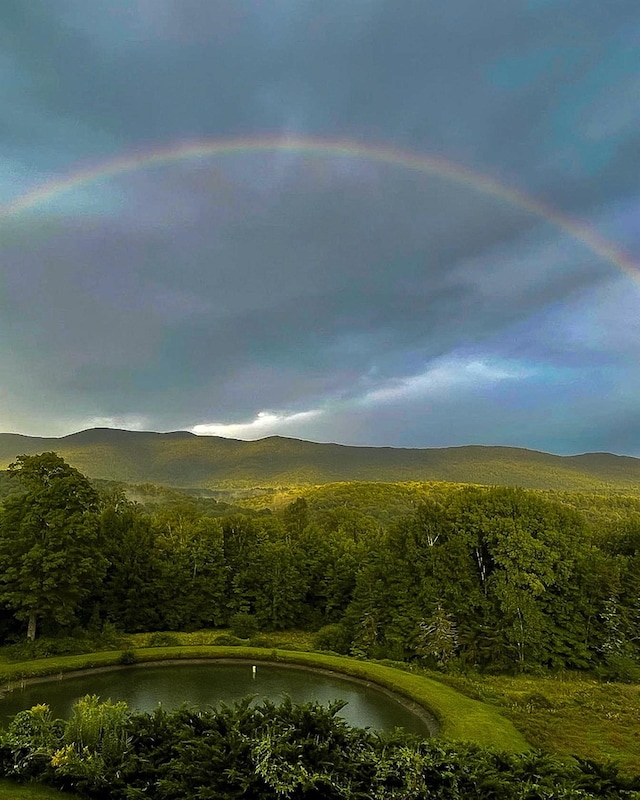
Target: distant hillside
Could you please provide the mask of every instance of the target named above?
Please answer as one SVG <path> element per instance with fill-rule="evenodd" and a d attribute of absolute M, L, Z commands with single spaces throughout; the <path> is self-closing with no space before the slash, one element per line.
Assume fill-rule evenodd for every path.
<path fill-rule="evenodd" d="M 173 487 L 284 486 L 350 481 L 442 481 L 609 493 L 640 494 L 640 459 L 599 453 L 571 456 L 559 456 L 519 448 L 474 446 L 433 449 L 413 449 L 362 447 L 314 443 L 275 436 L 252 442 L 212 437 L 200 437 L 187 432 L 164 433 L 136 432 L 98 428 L 59 438 L 42 438 L 0 433 L 0 468 L 6 468 L 17 455 L 55 451 L 89 477 L 136 483 L 149 482 Z"/>

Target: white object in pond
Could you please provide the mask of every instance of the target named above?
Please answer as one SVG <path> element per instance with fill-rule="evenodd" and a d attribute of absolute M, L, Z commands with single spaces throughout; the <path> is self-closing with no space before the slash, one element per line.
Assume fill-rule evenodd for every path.
<path fill-rule="evenodd" d="M 257 671 L 257 667 L 258 666 L 254 665 L 252 667 L 252 675 L 254 679 L 255 679 Z"/>

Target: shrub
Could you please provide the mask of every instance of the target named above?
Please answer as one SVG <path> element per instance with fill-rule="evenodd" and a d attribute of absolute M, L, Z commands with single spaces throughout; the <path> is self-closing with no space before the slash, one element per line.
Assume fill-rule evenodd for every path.
<path fill-rule="evenodd" d="M 603 680 L 620 682 L 625 683 L 636 683 L 640 682 L 640 664 L 628 655 L 620 654 L 613 654 L 608 657 L 607 662 L 596 670 L 597 677 Z"/>
<path fill-rule="evenodd" d="M 19 661 L 43 658 L 59 655 L 70 655 L 91 652 L 93 648 L 92 642 L 86 637 L 78 638 L 68 637 L 52 638 L 44 637 L 33 641 L 25 640 L 9 646 L 4 649 L 4 653 L 10 661 Z"/>
<path fill-rule="evenodd" d="M 51 759 L 51 766 L 63 786 L 69 785 L 80 790 L 104 789 L 111 786 L 113 774 L 130 748 L 131 742 L 127 729 L 129 718 L 129 711 L 126 702 L 112 703 L 111 701 L 101 702 L 98 696 L 87 695 L 76 703 L 66 727 L 64 738 L 65 744 L 54 753 Z"/>
<path fill-rule="evenodd" d="M 119 664 L 124 665 L 131 665 L 137 662 L 137 658 L 135 652 L 132 650 L 126 650 L 122 652 L 122 653 L 118 661 Z"/>
<path fill-rule="evenodd" d="M 214 640 L 213 644 L 219 646 L 239 646 L 247 644 L 245 641 L 237 637 L 230 634 L 219 634 Z"/>
<path fill-rule="evenodd" d="M 267 648 L 271 646 L 271 640 L 266 636 L 258 634 L 259 635 L 252 636 L 249 641 L 249 646 L 252 647 Z"/>
<path fill-rule="evenodd" d="M 549 710 L 554 708 L 554 704 L 543 694 L 539 692 L 531 692 L 523 698 L 522 703 L 530 713 L 537 710 Z"/>
<path fill-rule="evenodd" d="M 111 701 L 101 702 L 97 695 L 87 695 L 75 703 L 70 719 L 67 723 L 64 736 L 65 744 L 72 745 L 79 753 L 86 749 L 97 752 L 106 759 L 112 761 L 120 760 L 126 747 L 127 738 L 125 730 L 129 715 L 128 705 L 123 701 L 115 703 Z"/>
<path fill-rule="evenodd" d="M 99 634 L 92 636 L 92 641 L 97 648 L 115 648 L 125 646 L 128 640 L 120 633 L 112 622 L 106 621 L 103 625 Z"/>
<path fill-rule="evenodd" d="M 233 635 L 243 639 L 247 639 L 253 636 L 258 632 L 259 626 L 254 616 L 250 614 L 241 612 L 235 614 L 230 618 L 229 625 Z"/>
<path fill-rule="evenodd" d="M 181 642 L 178 636 L 172 633 L 166 632 L 155 632 L 150 637 L 148 643 L 150 647 L 166 647 L 179 646 Z"/>
<path fill-rule="evenodd" d="M 0 732 L 0 760 L 2 774 L 22 778 L 38 776 L 45 770 L 53 752 L 60 744 L 62 740 L 63 723 L 59 720 L 53 720 L 49 706 L 44 703 L 20 712 L 13 717 L 7 729 Z"/>
<path fill-rule="evenodd" d="M 327 650 L 335 652 L 339 654 L 348 654 L 351 643 L 346 627 L 339 623 L 334 623 L 322 627 L 315 635 L 313 639 L 313 645 L 315 650 Z"/>

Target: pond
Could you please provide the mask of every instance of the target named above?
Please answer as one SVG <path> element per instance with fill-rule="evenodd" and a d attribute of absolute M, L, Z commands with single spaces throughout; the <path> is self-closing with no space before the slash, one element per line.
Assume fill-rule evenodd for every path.
<path fill-rule="evenodd" d="M 390 693 L 373 686 L 323 671 L 261 663 L 257 663 L 254 677 L 251 663 L 242 661 L 231 663 L 202 663 L 159 664 L 95 671 L 30 684 L 7 693 L 0 701 L 1 723 L 19 711 L 39 703 L 48 703 L 56 717 L 68 717 L 75 700 L 87 694 L 98 694 L 102 699 L 125 700 L 133 710 L 152 711 L 159 703 L 171 710 L 185 702 L 196 707 L 204 707 L 222 702 L 230 704 L 248 695 L 256 695 L 255 703 L 264 698 L 278 702 L 287 694 L 295 702 L 317 701 L 325 705 L 335 700 L 347 701 L 339 715 L 352 725 L 386 731 L 397 727 L 426 738 L 438 727 L 428 714 L 413 710 Z"/>

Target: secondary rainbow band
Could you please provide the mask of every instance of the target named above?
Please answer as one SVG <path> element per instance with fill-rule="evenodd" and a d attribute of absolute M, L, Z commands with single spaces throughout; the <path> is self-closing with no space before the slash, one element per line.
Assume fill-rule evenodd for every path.
<path fill-rule="evenodd" d="M 46 203 L 61 194 L 97 181 L 129 173 L 182 161 L 249 153 L 280 152 L 298 154 L 309 157 L 343 157 L 367 160 L 434 175 L 468 187 L 526 210 L 559 228 L 586 246 L 589 250 L 636 280 L 640 280 L 640 266 L 619 246 L 596 233 L 586 224 L 488 176 L 442 158 L 413 153 L 386 146 L 368 145 L 342 140 L 333 141 L 310 138 L 269 138 L 243 138 L 185 143 L 169 148 L 119 157 L 102 163 L 93 168 L 78 171 L 66 177 L 55 179 L 23 194 L 0 208 L 0 218 L 11 216 Z"/>

